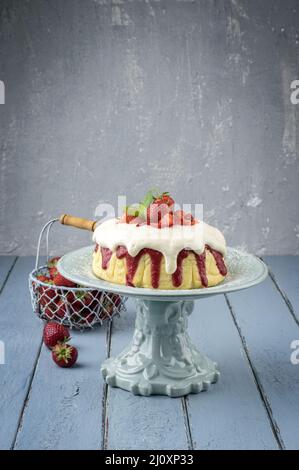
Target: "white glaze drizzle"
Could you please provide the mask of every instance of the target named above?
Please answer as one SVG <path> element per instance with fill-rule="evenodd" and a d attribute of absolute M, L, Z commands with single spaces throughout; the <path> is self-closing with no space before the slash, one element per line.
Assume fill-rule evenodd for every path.
<path fill-rule="evenodd" d="M 203 222 L 190 226 L 181 226 L 177 225 L 160 229 L 147 225 L 142 225 L 138 227 L 134 224 L 120 223 L 118 219 L 110 219 L 98 225 L 95 230 L 93 236 L 93 241 L 102 247 L 108 248 L 114 253 L 118 246 L 125 246 L 128 252 L 131 256 L 135 256 L 144 248 L 148 248 L 156 250 L 162 253 L 165 259 L 165 269 L 168 274 L 172 274 L 176 271 L 177 265 L 177 257 L 180 251 L 184 249 L 189 249 L 198 254 L 204 253 L 205 245 L 208 245 L 225 256 L 226 252 L 226 244 L 224 236 L 218 229 Z"/>

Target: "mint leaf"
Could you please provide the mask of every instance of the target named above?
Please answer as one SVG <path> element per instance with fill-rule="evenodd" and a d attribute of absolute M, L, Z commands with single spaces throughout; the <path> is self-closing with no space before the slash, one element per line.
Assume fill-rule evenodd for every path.
<path fill-rule="evenodd" d="M 140 203 L 140 207 L 141 205 L 146 208 L 152 203 L 154 199 L 153 192 L 151 189 L 150 191 L 148 191 L 143 199 Z"/>

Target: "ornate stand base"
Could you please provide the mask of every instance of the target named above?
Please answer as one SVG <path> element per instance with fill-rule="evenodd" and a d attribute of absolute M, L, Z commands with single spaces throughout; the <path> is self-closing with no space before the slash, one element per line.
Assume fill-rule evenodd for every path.
<path fill-rule="evenodd" d="M 217 382 L 219 374 L 215 363 L 198 351 L 192 344 L 187 331 L 187 317 L 193 310 L 193 301 L 151 301 L 138 299 L 137 314 L 134 336 L 131 344 L 120 354 L 115 358 L 110 358 L 103 363 L 101 370 L 107 384 L 130 391 L 135 394 L 147 396 L 153 394 L 167 395 L 171 397 L 177 397 L 192 393 L 196 393 L 208 389 L 211 383 Z"/>

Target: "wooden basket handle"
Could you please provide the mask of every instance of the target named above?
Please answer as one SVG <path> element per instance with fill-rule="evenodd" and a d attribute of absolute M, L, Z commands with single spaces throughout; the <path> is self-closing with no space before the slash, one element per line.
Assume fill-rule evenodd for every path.
<path fill-rule="evenodd" d="M 94 231 L 96 227 L 96 221 L 89 220 L 84 218 L 76 217 L 71 215 L 65 214 L 64 214 L 60 216 L 59 221 L 61 224 L 71 226 L 82 229 L 92 231 Z"/>

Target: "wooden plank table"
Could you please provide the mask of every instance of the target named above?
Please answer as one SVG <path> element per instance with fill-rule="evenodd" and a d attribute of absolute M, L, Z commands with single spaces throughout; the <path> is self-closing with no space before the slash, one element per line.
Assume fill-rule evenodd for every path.
<path fill-rule="evenodd" d="M 218 361 L 221 372 L 220 381 L 207 392 L 176 399 L 165 397 L 139 397 L 118 389 L 111 389 L 104 384 L 100 372 L 100 364 L 109 355 L 118 353 L 127 343 L 132 334 L 134 318 L 134 302 L 128 300 L 127 311 L 109 325 L 84 333 L 72 332 L 73 342 L 79 349 L 79 364 L 71 369 L 60 369 L 52 362 L 49 352 L 41 342 L 42 322 L 32 314 L 28 288 L 28 274 L 33 267 L 33 257 L 19 258 L 0 256 L 0 340 L 5 344 L 5 363 L 0 365 L 0 449 L 284 449 L 299 449 L 299 366 L 291 363 L 291 342 L 299 338 L 299 257 L 291 256 L 264 257 L 270 269 L 270 277 L 262 284 L 253 288 L 224 296 L 213 297 L 197 301 L 195 309 L 190 318 L 190 334 L 194 342 L 213 359 Z"/>

